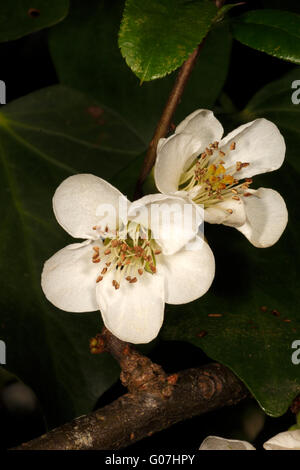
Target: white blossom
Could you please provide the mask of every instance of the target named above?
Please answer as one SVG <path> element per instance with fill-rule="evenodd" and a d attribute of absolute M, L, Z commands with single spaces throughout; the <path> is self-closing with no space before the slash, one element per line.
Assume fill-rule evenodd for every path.
<path fill-rule="evenodd" d="M 42 288 L 48 300 L 62 310 L 73 312 L 87 312 L 100 310 L 105 325 L 113 334 L 122 340 L 134 343 L 148 343 L 156 337 L 163 323 L 164 304 L 183 304 L 201 297 L 209 288 L 214 277 L 215 266 L 213 254 L 206 242 L 199 239 L 197 211 L 193 209 L 190 227 L 183 229 L 180 224 L 174 224 L 173 232 L 168 231 L 167 225 L 163 220 L 159 227 L 151 227 L 151 221 L 141 209 L 156 205 L 158 209 L 176 204 L 182 210 L 185 203 L 182 198 L 160 194 L 150 195 L 131 203 L 115 188 L 102 179 L 90 174 L 82 174 L 68 177 L 56 190 L 53 200 L 53 209 L 58 222 L 72 237 L 84 239 L 86 241 L 69 245 L 56 253 L 45 263 L 42 275 Z M 128 219 L 123 224 L 120 212 L 120 201 L 128 208 Z M 103 211 L 98 208 L 105 209 L 105 222 L 103 226 Z M 124 238 L 121 236 L 125 227 L 128 231 Z M 151 235 L 147 240 L 145 234 Z"/>
<path fill-rule="evenodd" d="M 277 191 L 262 187 L 256 190 L 249 188 L 252 176 L 278 169 L 283 164 L 285 153 L 285 142 L 276 125 L 265 119 L 257 119 L 241 126 L 223 138 L 223 127 L 210 110 L 197 110 L 186 118 L 176 129 L 174 135 L 159 141 L 157 155 L 157 159 L 154 171 L 156 185 L 160 192 L 167 194 L 177 194 L 187 198 L 194 203 L 204 206 L 205 221 L 234 227 L 244 234 L 255 247 L 267 247 L 273 245 L 280 237 L 286 226 L 288 218 L 287 208 L 283 199 Z"/>

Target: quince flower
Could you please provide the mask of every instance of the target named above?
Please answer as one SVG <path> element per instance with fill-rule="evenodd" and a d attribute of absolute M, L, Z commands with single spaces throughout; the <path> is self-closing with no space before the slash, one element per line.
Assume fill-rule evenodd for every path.
<path fill-rule="evenodd" d="M 170 194 L 178 192 L 192 202 L 204 206 L 204 217 L 206 222 L 221 224 L 234 227 L 245 235 L 255 247 L 267 247 L 273 245 L 279 239 L 287 224 L 288 214 L 284 200 L 278 192 L 268 188 L 249 189 L 252 176 L 278 169 L 283 164 L 285 153 L 285 142 L 276 125 L 265 119 L 257 119 L 239 127 L 223 138 L 223 127 L 211 111 L 200 109 L 191 114 L 177 126 L 174 135 L 160 140 L 158 144 L 157 157 L 154 172 L 156 185 L 161 193 Z"/>
<path fill-rule="evenodd" d="M 300 450 L 300 431 L 299 429 L 293 430 L 282 432 L 276 435 L 267 441 L 263 445 L 264 449 L 269 450 Z"/>
<path fill-rule="evenodd" d="M 81 174 L 67 178 L 57 189 L 53 198 L 53 209 L 58 222 L 72 237 L 86 239 L 82 242 L 68 245 L 46 261 L 42 275 L 42 288 L 48 300 L 62 310 L 73 312 L 87 312 L 100 310 L 105 326 L 119 339 L 133 343 L 148 343 L 156 337 L 163 322 L 164 304 L 183 304 L 201 297 L 209 288 L 214 277 L 215 266 L 213 254 L 206 242 L 198 236 L 198 216 L 191 204 L 192 214 L 190 225 L 183 230 L 181 224 L 175 225 L 170 232 L 167 221 L 151 226 L 152 219 L 147 218 L 147 212 L 141 210 L 156 206 L 159 210 L 177 204 L 179 211 L 186 205 L 182 198 L 167 196 L 160 194 L 150 195 L 131 203 L 115 188 L 102 179 L 90 174 Z M 120 201 L 126 208 L 126 221 L 120 211 Z"/>
<path fill-rule="evenodd" d="M 230 439 L 226 439 L 221 437 L 215 436 L 207 436 L 203 441 L 199 449 L 200 450 L 256 450 L 249 442 L 240 440 Z"/>
<path fill-rule="evenodd" d="M 300 431 L 298 428 L 297 430 L 293 430 L 282 432 L 276 435 L 267 441 L 263 445 L 264 450 L 300 450 Z M 213 436 L 207 436 L 203 441 L 201 445 L 199 450 L 257 450 L 249 442 L 240 440 L 226 439 L 221 437 Z"/>

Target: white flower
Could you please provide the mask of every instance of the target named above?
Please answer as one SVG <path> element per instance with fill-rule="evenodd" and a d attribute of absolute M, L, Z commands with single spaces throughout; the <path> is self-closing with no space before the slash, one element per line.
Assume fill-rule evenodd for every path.
<path fill-rule="evenodd" d="M 300 450 L 300 430 L 299 429 L 295 430 L 282 432 L 276 435 L 267 441 L 263 445 L 264 449 L 269 450 Z M 205 438 L 200 447 L 200 450 L 256 450 L 251 444 L 246 441 L 236 440 L 227 439 L 215 436 L 209 436 Z"/>
<path fill-rule="evenodd" d="M 204 439 L 201 445 L 199 450 L 256 450 L 251 444 L 246 441 L 227 439 L 216 436 L 209 436 Z"/>
<path fill-rule="evenodd" d="M 272 438 L 265 442 L 263 446 L 266 450 L 300 450 L 300 430 L 287 431 L 280 433 L 276 435 Z"/>
<path fill-rule="evenodd" d="M 156 337 L 161 327 L 163 320 L 165 302 L 171 304 L 183 304 L 201 297 L 209 288 L 213 279 L 215 267 L 213 255 L 207 243 L 203 240 L 197 244 L 198 221 L 193 207 L 193 222 L 189 230 L 182 230 L 181 226 L 175 227 L 173 233 L 168 233 L 166 224 L 161 223 L 159 228 L 150 226 L 149 221 L 141 209 L 155 204 L 160 208 L 163 204 L 169 206 L 175 203 L 182 208 L 184 204 L 183 199 L 159 194 L 147 196 L 131 204 L 118 190 L 105 181 L 93 175 L 83 174 L 69 177 L 56 190 L 53 200 L 53 209 L 59 223 L 72 237 L 87 239 L 83 242 L 70 245 L 59 251 L 45 263 L 42 275 L 42 288 L 49 301 L 62 310 L 73 312 L 88 312 L 100 309 L 104 323 L 111 332 L 120 339 L 134 343 L 147 343 Z M 123 241 L 121 234 L 122 225 L 117 223 L 120 213 L 120 200 L 128 206 L 128 220 L 124 223 L 129 232 Z M 99 213 L 99 205 L 108 209 L 104 216 Z M 152 234 L 146 241 L 141 234 Z M 190 249 L 185 249 L 190 241 Z M 114 211 L 108 211 L 112 207 Z"/>
<path fill-rule="evenodd" d="M 160 192 L 167 194 L 175 193 L 179 191 L 195 203 L 203 205 L 205 212 L 205 221 L 234 227 L 244 234 L 255 247 L 267 247 L 273 245 L 280 237 L 286 226 L 288 217 L 285 202 L 278 192 L 265 188 L 254 190 L 248 189 L 254 175 L 276 170 L 282 165 L 285 154 L 285 142 L 276 125 L 265 119 L 257 119 L 241 126 L 222 139 L 223 128 L 210 110 L 197 110 L 186 118 L 175 130 L 175 134 L 166 139 L 160 139 L 158 146 L 157 159 L 154 172 L 156 185 Z"/>

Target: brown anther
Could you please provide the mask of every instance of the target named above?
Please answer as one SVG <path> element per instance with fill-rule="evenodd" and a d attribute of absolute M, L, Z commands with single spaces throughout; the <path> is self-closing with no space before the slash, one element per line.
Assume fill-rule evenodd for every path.
<path fill-rule="evenodd" d="M 242 162 L 238 161 L 237 163 L 236 161 L 236 171 L 240 171 L 242 168 Z"/>
<path fill-rule="evenodd" d="M 221 317 L 224 315 L 222 314 L 216 313 L 212 313 L 207 315 L 209 316 L 207 317 L 212 317 L 216 318 Z"/>
<path fill-rule="evenodd" d="M 135 437 L 134 433 L 132 432 L 130 435 L 130 440 L 133 440 Z"/>
<path fill-rule="evenodd" d="M 230 215 L 231 213 L 232 215 L 233 211 L 232 209 L 226 209 L 226 213 L 227 211 Z"/>
<path fill-rule="evenodd" d="M 102 282 L 103 276 L 99 275 L 96 280 L 96 283 L 100 282 L 101 280 Z"/>
<path fill-rule="evenodd" d="M 135 277 L 133 278 L 128 282 L 133 283 L 137 282 L 137 278 Z"/>
<path fill-rule="evenodd" d="M 141 269 L 138 269 L 139 276 L 140 275 L 144 274 L 143 273 L 143 269 L 139 268 Z"/>
<path fill-rule="evenodd" d="M 216 141 L 213 143 L 213 147 L 217 149 L 219 145 L 219 143 L 220 142 Z"/>
<path fill-rule="evenodd" d="M 245 162 L 241 164 L 242 168 L 247 167 L 251 164 L 249 163 Z"/>
<path fill-rule="evenodd" d="M 101 272 L 101 274 L 105 274 L 107 272 L 107 268 L 105 267 L 104 267 Z"/>
<path fill-rule="evenodd" d="M 128 258 L 125 262 L 125 265 L 129 265 L 131 262 L 130 258 L 129 260 Z"/>
<path fill-rule="evenodd" d="M 121 247 L 122 252 L 123 251 L 126 251 L 127 249 L 127 244 L 125 243 L 123 243 Z"/>
<path fill-rule="evenodd" d="M 234 142 L 232 142 L 230 146 L 230 150 L 235 150 L 236 147 L 236 143 Z"/>
<path fill-rule="evenodd" d="M 131 280 L 131 276 L 127 276 L 126 279 L 129 283 Z"/>
<path fill-rule="evenodd" d="M 260 307 L 261 311 L 265 312 L 269 309 L 265 306 L 262 306 Z"/>
<path fill-rule="evenodd" d="M 224 152 L 220 150 L 219 149 L 219 154 L 222 158 L 223 157 L 225 156 L 225 152 Z"/>
<path fill-rule="evenodd" d="M 99 247 L 98 246 L 94 246 L 93 249 L 98 255 L 99 252 Z"/>
<path fill-rule="evenodd" d="M 155 249 L 154 254 L 157 255 L 161 254 L 161 250 L 156 250 Z"/>
<path fill-rule="evenodd" d="M 119 289 L 120 285 L 116 280 L 114 286 L 116 290 Z"/>
<path fill-rule="evenodd" d="M 116 240 L 112 240 L 111 245 L 112 247 L 116 247 L 118 245 L 118 241 Z"/>
<path fill-rule="evenodd" d="M 156 267 L 154 265 L 150 265 L 150 268 L 153 273 L 156 273 Z"/>
<path fill-rule="evenodd" d="M 104 252 L 105 255 L 107 255 L 111 253 L 111 250 L 110 249 L 106 249 Z"/>
<path fill-rule="evenodd" d="M 232 188 L 231 190 L 234 194 L 238 194 L 238 191 L 236 189 Z"/>
<path fill-rule="evenodd" d="M 206 148 L 205 150 L 207 155 L 211 156 L 213 153 L 213 152 L 210 148 Z"/>
<path fill-rule="evenodd" d="M 108 232 L 109 229 L 107 225 L 105 228 L 105 232 Z"/>
<path fill-rule="evenodd" d="M 246 192 L 242 195 L 245 197 L 249 197 L 252 196 L 252 193 Z"/>
<path fill-rule="evenodd" d="M 232 199 L 239 201 L 241 199 L 237 196 L 232 196 Z"/>
<path fill-rule="evenodd" d="M 94 263 L 99 263 L 101 261 L 100 258 L 93 258 L 92 261 Z"/>
<path fill-rule="evenodd" d="M 245 178 L 245 183 L 250 184 L 248 185 L 252 184 L 253 180 L 250 178 Z"/>
<path fill-rule="evenodd" d="M 105 263 L 108 268 L 111 264 L 111 262 L 107 262 Z"/>
<path fill-rule="evenodd" d="M 92 228 L 93 230 L 97 230 L 97 226 L 93 226 Z"/>

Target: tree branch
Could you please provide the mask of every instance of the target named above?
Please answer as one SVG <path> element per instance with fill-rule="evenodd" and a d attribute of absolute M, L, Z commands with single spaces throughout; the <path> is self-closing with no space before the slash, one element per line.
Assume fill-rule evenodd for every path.
<path fill-rule="evenodd" d="M 155 162 L 157 145 L 160 138 L 164 137 L 168 133 L 174 113 L 179 103 L 191 73 L 195 64 L 201 48 L 202 48 L 203 42 L 202 42 L 184 63 L 180 69 L 173 87 L 160 119 L 155 130 L 154 135 L 150 143 L 136 187 L 134 199 L 141 197 L 143 183 L 150 172 Z"/>
<path fill-rule="evenodd" d="M 229 369 L 219 364 L 212 364 L 196 369 L 185 370 L 175 374 L 167 375 L 162 368 L 138 352 L 130 345 L 114 337 L 105 327 L 102 334 L 97 337 L 98 346 L 98 352 L 108 351 L 118 360 L 122 368 L 121 380 L 124 385 L 128 387 L 129 392 L 103 408 L 74 420 L 42 436 L 16 448 L 18 450 L 116 450 L 127 446 L 183 420 L 221 407 L 235 404 L 247 396 L 248 392 L 246 388 L 241 382 Z M 97 347 L 93 341 L 92 347 Z"/>

